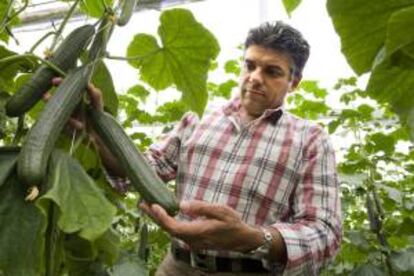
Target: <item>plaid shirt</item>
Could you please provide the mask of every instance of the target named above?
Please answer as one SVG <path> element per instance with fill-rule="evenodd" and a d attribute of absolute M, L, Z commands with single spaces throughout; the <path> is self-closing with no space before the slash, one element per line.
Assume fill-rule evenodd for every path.
<path fill-rule="evenodd" d="M 318 274 L 322 266 L 334 256 L 339 249 L 341 233 L 340 202 L 334 152 L 327 135 L 319 125 L 295 117 L 280 108 L 266 111 L 261 117 L 247 125 L 241 126 L 238 114 L 240 99 L 236 98 L 223 107 L 204 117 L 201 121 L 192 113 L 186 114 L 176 128 L 150 147 L 147 156 L 161 178 L 165 181 L 175 180 L 179 200 L 201 200 L 209 202 L 225 204 L 235 209 L 247 224 L 274 227 L 282 234 L 287 250 L 287 264 L 270 264 L 262 260 L 266 266 L 271 267 L 274 274 L 301 275 L 313 275 Z M 233 257 L 246 257 L 243 253 L 206 250 L 205 254 Z"/>
<path fill-rule="evenodd" d="M 324 263 L 332 258 L 338 250 L 341 238 L 340 203 L 334 151 L 327 135 L 319 125 L 294 117 L 282 109 L 267 110 L 261 117 L 247 125 L 242 126 L 238 114 L 240 100 L 236 98 L 225 106 L 204 117 L 201 121 L 192 113 L 186 114 L 176 128 L 151 147 L 148 152 L 148 158 L 164 181 L 176 180 L 177 194 L 179 200 L 200 200 L 228 205 L 240 213 L 243 220 L 249 224 L 275 227 L 281 234 L 286 244 L 288 259 L 283 273 L 308 275 L 317 274 Z M 245 256 L 236 252 L 209 251 L 203 253 L 218 255 Z"/>

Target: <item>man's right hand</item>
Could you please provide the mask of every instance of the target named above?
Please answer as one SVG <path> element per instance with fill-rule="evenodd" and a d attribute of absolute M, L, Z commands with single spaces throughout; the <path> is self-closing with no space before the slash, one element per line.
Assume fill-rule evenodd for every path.
<path fill-rule="evenodd" d="M 69 119 L 68 124 L 67 130 L 71 136 L 75 131 L 80 132 L 84 130 L 87 132 L 89 139 L 95 146 L 107 171 L 114 176 L 124 177 L 125 175 L 123 169 L 119 167 L 118 163 L 115 159 L 113 155 L 105 145 L 97 133 L 94 131 L 93 126 L 88 125 L 87 117 L 85 119 L 85 115 L 75 111 Z M 104 111 L 104 106 L 103 99 L 101 90 L 93 85 L 92 83 L 88 83 L 87 90 L 89 100 L 92 107 L 99 111 Z M 52 79 L 52 84 L 56 86 L 60 85 L 63 79 L 58 77 Z M 43 100 L 47 101 L 50 99 L 51 95 L 48 91 L 43 96 Z"/>

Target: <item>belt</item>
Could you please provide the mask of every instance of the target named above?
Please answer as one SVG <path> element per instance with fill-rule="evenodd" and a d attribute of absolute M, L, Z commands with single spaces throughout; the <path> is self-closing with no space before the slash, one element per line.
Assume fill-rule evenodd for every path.
<path fill-rule="evenodd" d="M 231 258 L 211 256 L 203 254 L 193 252 L 179 247 L 173 243 L 171 247 L 171 251 L 173 256 L 176 260 L 181 261 L 186 263 L 192 267 L 207 272 L 242 272 L 269 273 L 269 270 L 263 267 L 262 261 L 258 260 L 246 258 Z"/>

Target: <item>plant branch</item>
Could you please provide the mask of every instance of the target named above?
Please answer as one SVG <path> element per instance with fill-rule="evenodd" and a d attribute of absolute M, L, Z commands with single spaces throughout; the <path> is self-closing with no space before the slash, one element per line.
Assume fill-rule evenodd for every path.
<path fill-rule="evenodd" d="M 40 61 L 48 66 L 62 76 L 66 76 L 66 73 L 64 72 L 54 64 L 49 61 L 39 57 L 33 54 L 24 54 L 22 55 L 15 55 L 9 56 L 0 60 L 0 65 L 3 63 L 5 63 L 19 59 L 25 58 L 29 58 L 36 59 Z"/>
<path fill-rule="evenodd" d="M 3 31 L 7 26 L 8 25 L 10 12 L 11 12 L 14 1 L 15 0 L 10 0 L 6 9 L 6 11 L 2 20 L 0 24 L 0 33 L 3 32 Z"/>
<path fill-rule="evenodd" d="M 17 16 L 24 11 L 27 7 L 29 2 L 27 1 L 29 0 L 24 0 L 24 5 L 15 13 L 9 18 L 8 22 L 10 22 L 13 18 Z"/>
<path fill-rule="evenodd" d="M 59 27 L 58 31 L 57 31 L 51 46 L 50 49 L 50 51 L 54 52 L 53 51 L 57 45 L 58 39 L 61 35 L 68 21 L 74 12 L 80 0 L 75 0 L 75 1 L 69 10 L 66 14 L 64 19 Z"/>
<path fill-rule="evenodd" d="M 25 116 L 24 114 L 18 117 L 18 123 L 16 131 L 12 141 L 12 145 L 17 146 L 20 141 L 20 140 L 23 135 L 24 125 Z"/>
<path fill-rule="evenodd" d="M 49 32 L 44 35 L 30 48 L 29 53 L 33 53 L 38 46 L 48 37 L 51 35 L 53 35 L 57 33 L 53 31 L 52 31 L 50 32 Z"/>
<path fill-rule="evenodd" d="M 140 60 L 144 58 L 144 56 L 138 56 L 128 57 L 114 56 L 108 55 L 106 56 L 108 59 L 117 60 L 127 61 L 132 60 Z"/>

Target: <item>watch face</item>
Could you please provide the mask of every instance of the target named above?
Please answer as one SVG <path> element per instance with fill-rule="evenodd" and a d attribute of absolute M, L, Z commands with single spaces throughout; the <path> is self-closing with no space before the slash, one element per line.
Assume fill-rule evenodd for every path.
<path fill-rule="evenodd" d="M 264 238 L 266 242 L 270 242 L 271 243 L 273 238 L 272 234 L 270 232 L 264 231 Z"/>

